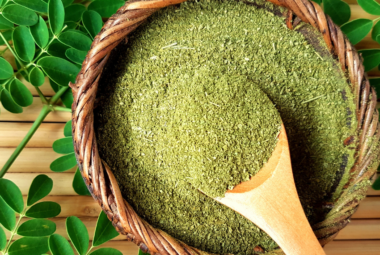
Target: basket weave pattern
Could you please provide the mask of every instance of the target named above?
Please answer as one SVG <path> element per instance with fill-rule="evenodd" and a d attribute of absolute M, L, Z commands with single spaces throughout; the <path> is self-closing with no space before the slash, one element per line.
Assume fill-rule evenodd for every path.
<path fill-rule="evenodd" d="M 123 198 L 115 178 L 110 168 L 99 157 L 96 139 L 93 126 L 94 122 L 93 108 L 97 91 L 99 78 L 112 50 L 123 40 L 127 41 L 127 35 L 134 30 L 156 11 L 167 6 L 181 3 L 186 0 L 159 0 L 147 1 L 133 0 L 127 2 L 105 24 L 101 31 L 96 37 L 84 62 L 75 84 L 70 84 L 74 95 L 72 122 L 72 127 L 75 151 L 79 167 L 88 189 L 121 234 L 126 235 L 128 240 L 134 241 L 144 251 L 153 254 L 199 254 L 203 252 L 173 238 L 164 232 L 151 226 L 139 217 L 133 209 Z M 374 90 L 370 86 L 359 55 L 337 25 L 324 13 L 319 5 L 308 0 L 268 0 L 273 3 L 287 8 L 287 25 L 289 29 L 301 21 L 308 23 L 321 32 L 330 52 L 337 58 L 343 71 L 347 71 L 347 76 L 356 100 L 356 113 L 358 120 L 359 141 L 355 141 L 352 136 L 345 139 L 345 145 L 356 144 L 357 148 L 356 162 L 351 171 L 351 177 L 339 199 L 331 203 L 327 203 L 322 206 L 332 209 L 323 221 L 313 226 L 314 231 L 322 246 L 334 239 L 338 232 L 348 224 L 350 218 L 355 211 L 361 199 L 365 197 L 366 188 L 355 188 L 373 176 L 377 167 L 373 163 L 378 156 L 378 150 L 377 143 L 380 138 L 379 114 L 376 108 L 377 97 Z M 265 251 L 260 247 L 256 247 L 253 251 L 260 253 Z M 282 250 L 276 250 L 273 254 L 282 254 Z"/>

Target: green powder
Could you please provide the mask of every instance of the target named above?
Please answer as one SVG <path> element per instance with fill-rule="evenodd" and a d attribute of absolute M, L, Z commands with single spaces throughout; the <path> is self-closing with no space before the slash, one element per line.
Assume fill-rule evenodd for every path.
<path fill-rule="evenodd" d="M 314 48 L 300 31 L 315 38 L 316 31 L 303 23 L 294 31 L 287 29 L 283 19 L 265 10 L 233 1 L 198 1 L 184 2 L 180 8 L 170 7 L 155 14 L 130 37 L 127 45 L 118 47 L 102 77 L 98 94 L 100 100 L 95 113 L 95 124 L 101 156 L 112 168 L 125 198 L 146 221 L 188 244 L 212 253 L 254 254 L 253 247 L 260 246 L 267 250 L 272 250 L 277 246 L 267 235 L 243 217 L 199 192 L 198 188 L 216 196 L 257 172 L 269 157 L 276 143 L 275 139 L 279 129 L 279 117 L 269 102 L 274 103 L 285 125 L 289 139 L 294 174 L 299 194 L 307 216 L 312 223 L 324 218 L 328 211 L 319 208 L 322 202 L 331 201 L 340 194 L 354 160 L 354 151 L 342 143 L 349 136 L 355 133 L 356 123 L 353 98 L 342 71 L 328 55 L 321 37 L 313 42 Z M 269 100 L 256 86 L 268 95 Z"/>

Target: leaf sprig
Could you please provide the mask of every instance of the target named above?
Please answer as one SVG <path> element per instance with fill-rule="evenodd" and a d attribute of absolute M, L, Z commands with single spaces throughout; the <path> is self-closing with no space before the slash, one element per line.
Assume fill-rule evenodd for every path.
<path fill-rule="evenodd" d="M 49 194 L 53 187 L 53 181 L 47 175 L 38 175 L 33 181 L 30 187 L 25 205 L 21 191 L 11 180 L 0 178 L 0 226 L 0 254 L 17 255 L 38 255 L 49 252 L 53 255 L 74 255 L 74 252 L 69 242 L 62 236 L 58 234 L 54 234 L 56 230 L 56 225 L 53 221 L 45 219 L 58 216 L 61 211 L 60 205 L 54 202 L 46 201 L 38 202 Z M 102 248 L 95 250 L 94 249 L 101 245 L 118 236 L 119 234 L 114 228 L 104 212 L 101 212 L 98 219 L 91 247 L 89 248 L 90 241 L 88 232 L 84 224 L 79 218 L 73 216 L 66 218 L 66 229 L 70 240 L 78 255 L 100 255 L 113 254 L 118 255 L 123 254 L 119 251 L 111 248 Z M 5 230 L 10 232 L 8 241 Z M 18 240 L 13 240 L 16 235 L 21 236 Z M 30 218 L 30 219 L 21 223 L 24 218 Z"/>

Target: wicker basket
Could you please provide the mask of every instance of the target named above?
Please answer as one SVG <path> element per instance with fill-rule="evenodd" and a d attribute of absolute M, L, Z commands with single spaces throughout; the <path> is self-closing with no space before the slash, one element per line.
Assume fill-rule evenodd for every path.
<path fill-rule="evenodd" d="M 99 78 L 112 50 L 151 15 L 156 11 L 167 6 L 181 3 L 186 0 L 159 0 L 147 1 L 133 0 L 128 2 L 122 7 L 108 20 L 101 31 L 96 37 L 79 73 L 75 84 L 70 84 L 74 95 L 72 127 L 75 150 L 78 164 L 86 184 L 92 195 L 106 213 L 118 231 L 137 244 L 144 251 L 153 254 L 196 254 L 205 253 L 173 238 L 164 232 L 151 226 L 139 217 L 130 205 L 123 198 L 115 178 L 107 164 L 100 159 L 94 129 L 94 119 L 93 108 L 97 91 Z M 312 227 L 322 246 L 334 239 L 338 232 L 348 224 L 350 218 L 357 208 L 359 203 L 365 196 L 368 185 L 368 181 L 376 172 L 379 150 L 380 127 L 378 124 L 379 114 L 376 108 L 377 97 L 374 90 L 370 86 L 359 55 L 337 25 L 323 12 L 320 6 L 308 0 L 269 0 L 275 4 L 285 7 L 287 11 L 275 14 L 286 15 L 286 25 L 290 29 L 301 21 L 311 24 L 322 34 L 325 42 L 331 54 L 338 62 L 347 75 L 347 81 L 351 86 L 356 102 L 356 112 L 358 123 L 359 140 L 349 136 L 345 141 L 345 145 L 355 144 L 357 150 L 356 161 L 351 170 L 352 175 L 343 192 L 334 203 L 326 203 L 322 206 L 330 211 L 323 220 Z M 254 252 L 258 254 L 266 252 L 260 247 L 255 247 Z M 271 254 L 284 254 L 279 248 Z"/>

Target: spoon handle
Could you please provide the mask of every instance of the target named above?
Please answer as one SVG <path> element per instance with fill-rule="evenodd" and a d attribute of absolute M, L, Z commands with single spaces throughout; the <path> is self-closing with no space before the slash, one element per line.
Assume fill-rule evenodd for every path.
<path fill-rule="evenodd" d="M 283 137 L 278 140 L 285 145 L 277 154 L 278 163 L 271 176 L 254 189 L 248 191 L 238 192 L 227 192 L 224 198 L 215 198 L 221 203 L 231 208 L 241 214 L 254 223 L 269 235 L 283 250 L 288 255 L 326 255 L 312 230 L 303 210 L 296 190 L 291 166 L 289 148 L 285 132 L 283 132 Z"/>

